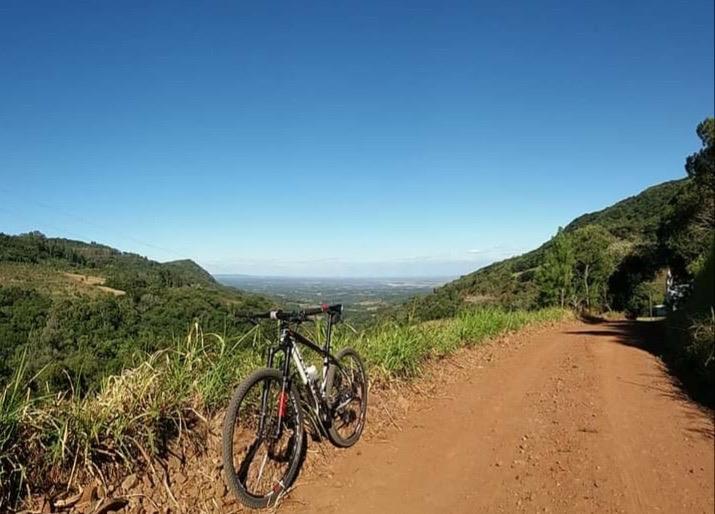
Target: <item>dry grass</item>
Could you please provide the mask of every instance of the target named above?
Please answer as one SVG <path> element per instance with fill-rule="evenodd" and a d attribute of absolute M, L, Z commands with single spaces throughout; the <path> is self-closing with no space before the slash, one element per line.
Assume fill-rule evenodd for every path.
<path fill-rule="evenodd" d="M 8 287 L 14 286 L 26 289 L 36 289 L 54 296 L 73 296 L 80 295 L 93 297 L 105 294 L 112 294 L 116 296 L 126 294 L 122 291 L 104 286 L 105 279 L 94 275 L 62 272 L 47 265 L 10 262 L 1 262 L 0 267 L 0 283 Z"/>
<path fill-rule="evenodd" d="M 107 280 L 103 277 L 99 277 L 91 275 L 86 275 L 66 272 L 62 272 L 63 275 L 83 286 L 87 286 L 87 288 L 92 289 L 92 288 L 118 296 L 122 296 L 126 294 L 126 292 L 121 290 L 115 289 L 104 285 Z"/>

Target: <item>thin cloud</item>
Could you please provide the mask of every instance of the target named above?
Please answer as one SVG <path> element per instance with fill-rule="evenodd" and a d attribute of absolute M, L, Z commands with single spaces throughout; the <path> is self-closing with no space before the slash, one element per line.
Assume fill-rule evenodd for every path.
<path fill-rule="evenodd" d="M 521 252 L 524 250 L 521 248 L 515 247 L 503 244 L 499 244 L 490 247 L 482 248 L 476 248 L 467 250 L 467 254 L 475 256 L 484 256 L 499 257 L 507 255 L 513 255 Z"/>

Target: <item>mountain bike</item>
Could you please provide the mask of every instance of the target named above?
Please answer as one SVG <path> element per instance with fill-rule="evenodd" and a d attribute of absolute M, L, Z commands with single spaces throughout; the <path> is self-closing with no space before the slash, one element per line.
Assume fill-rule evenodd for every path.
<path fill-rule="evenodd" d="M 331 338 L 333 326 L 340 321 L 343 309 L 340 303 L 292 312 L 278 310 L 241 316 L 257 325 L 260 319 L 270 319 L 279 321 L 279 339 L 266 350 L 266 368 L 258 369 L 242 382 L 233 395 L 225 417 L 223 433 L 223 470 L 229 487 L 241 503 L 255 509 L 273 506 L 294 482 L 302 465 L 307 443 L 306 428 L 318 439 L 325 436 L 334 446 L 346 448 L 354 445 L 362 434 L 366 418 L 368 377 L 363 362 L 355 349 L 344 348 L 334 356 L 331 352 Z M 297 332 L 298 326 L 318 315 L 327 315 L 324 346 L 320 345 Z M 298 345 L 307 347 L 322 357 L 322 374 L 312 365 L 306 365 Z"/>

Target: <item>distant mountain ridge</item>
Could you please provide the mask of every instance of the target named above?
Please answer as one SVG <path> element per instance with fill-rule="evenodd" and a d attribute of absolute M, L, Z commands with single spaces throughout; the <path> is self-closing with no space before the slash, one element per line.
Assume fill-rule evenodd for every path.
<path fill-rule="evenodd" d="M 421 319 L 432 319 L 450 316 L 467 304 L 491 303 L 516 308 L 531 308 L 536 306 L 538 293 L 535 282 L 535 273 L 551 243 L 547 242 L 532 251 L 494 263 L 459 278 L 435 290 L 432 294 L 412 300 L 400 309 L 399 316 L 415 316 Z M 563 230 L 568 233 L 573 232 L 589 225 L 599 225 L 626 245 L 632 246 L 657 244 L 657 230 L 670 203 L 691 179 L 669 181 L 650 187 L 638 194 L 627 198 L 601 210 L 581 215 L 569 223 Z"/>
<path fill-rule="evenodd" d="M 167 261 L 162 263 L 163 265 L 184 270 L 187 272 L 195 274 L 197 277 L 201 277 L 201 280 L 212 283 L 217 283 L 212 274 L 210 273 L 193 260 L 189 259 L 178 259 L 180 260 Z"/>

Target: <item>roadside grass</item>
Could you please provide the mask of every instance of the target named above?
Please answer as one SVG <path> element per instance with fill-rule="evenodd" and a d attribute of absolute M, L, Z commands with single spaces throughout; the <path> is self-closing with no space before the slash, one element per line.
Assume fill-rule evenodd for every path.
<path fill-rule="evenodd" d="M 151 466 L 151 459 L 164 454 L 170 441 L 192 434 L 192 428 L 205 421 L 223 407 L 236 384 L 252 370 L 263 365 L 262 355 L 267 345 L 266 333 L 259 326 L 236 338 L 204 333 L 195 324 L 187 337 L 177 341 L 171 348 L 147 355 L 139 366 L 105 380 L 96 394 L 84 397 L 71 393 L 31 397 L 27 392 L 30 379 L 24 376 L 24 369 L 18 369 L 13 379 L 0 393 L 0 511 L 18 503 L 23 497 L 40 491 L 52 494 L 94 476 L 102 478 L 112 470 Z M 341 325 L 335 336 L 335 348 L 352 345 L 364 357 L 373 379 L 400 379 L 418 376 L 425 360 L 446 355 L 463 346 L 472 346 L 492 337 L 519 329 L 529 324 L 556 321 L 567 317 L 567 310 L 552 309 L 530 312 L 482 309 L 462 313 L 452 319 L 423 323 L 383 323 L 360 332 Z M 319 335 L 322 327 L 318 325 L 311 329 Z"/>
<path fill-rule="evenodd" d="M 23 411 L 29 403 L 29 399 L 23 396 L 24 358 L 11 380 L 5 387 L 0 395 L 0 507 L 8 504 L 22 493 L 22 487 L 25 479 L 23 459 L 17 443 L 20 438 L 20 428 Z"/>
<path fill-rule="evenodd" d="M 555 308 L 536 311 L 509 311 L 498 308 L 484 308 L 477 310 L 467 310 L 450 319 L 425 322 L 404 324 L 393 322 L 386 322 L 351 337 L 350 334 L 341 333 L 337 345 L 354 346 L 364 358 L 372 374 L 376 373 L 387 378 L 409 378 L 420 374 L 422 364 L 430 358 L 445 356 L 464 346 L 473 346 L 498 335 L 517 330 L 529 324 L 556 321 L 563 319 L 568 315 L 567 311 Z"/>

